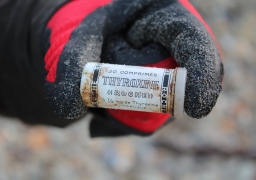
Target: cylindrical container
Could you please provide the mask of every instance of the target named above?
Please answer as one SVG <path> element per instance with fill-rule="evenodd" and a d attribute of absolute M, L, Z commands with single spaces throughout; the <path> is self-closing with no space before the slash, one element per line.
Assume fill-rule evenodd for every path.
<path fill-rule="evenodd" d="M 184 101 L 187 72 L 185 68 L 168 69 L 158 68 L 152 68 L 135 66 L 119 65 L 96 63 L 87 63 L 84 68 L 81 81 L 80 90 L 84 105 L 88 107 L 98 107 L 114 109 L 130 110 L 163 113 L 170 113 L 176 117 L 184 115 Z"/>

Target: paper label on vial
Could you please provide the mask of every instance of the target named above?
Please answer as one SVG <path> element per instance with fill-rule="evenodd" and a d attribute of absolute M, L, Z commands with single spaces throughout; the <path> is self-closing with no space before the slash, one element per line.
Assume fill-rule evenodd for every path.
<path fill-rule="evenodd" d="M 84 104 L 89 107 L 98 107 L 115 109 L 119 109 L 141 111 L 152 112 L 167 113 L 171 112 L 171 86 L 174 70 L 155 68 L 149 68 L 134 66 L 117 65 L 94 63 L 88 63 L 85 67 L 83 73 L 81 90 Z"/>

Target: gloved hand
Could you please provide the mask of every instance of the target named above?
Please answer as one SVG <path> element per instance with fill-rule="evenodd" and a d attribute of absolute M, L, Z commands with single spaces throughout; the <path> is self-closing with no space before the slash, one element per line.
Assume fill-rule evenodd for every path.
<path fill-rule="evenodd" d="M 45 85 L 45 91 L 46 97 L 57 114 L 62 117 L 68 119 L 75 119 L 81 117 L 87 112 L 87 108 L 83 104 L 80 94 L 80 83 L 82 70 L 86 62 L 100 62 L 101 59 L 106 62 L 110 63 L 108 58 L 103 57 L 111 53 L 112 49 L 120 47 L 115 45 L 109 49 L 104 44 L 110 44 L 109 39 L 114 38 L 116 34 L 121 34 L 127 31 L 129 27 L 146 8 L 155 3 L 155 0 L 147 0 L 125 1 L 121 0 L 112 2 L 106 0 L 96 1 L 75 0 L 68 3 L 62 7 L 53 15 L 48 23 L 45 33 L 45 37 L 49 36 L 50 43 L 45 48 L 46 53 L 45 60 L 47 73 Z M 111 117 L 111 109 L 107 112 L 103 109 L 91 109 L 94 115 L 94 119 L 91 124 L 91 136 L 105 135 L 110 136 L 112 134 L 118 135 L 131 134 L 129 133 L 144 135 L 150 134 L 156 130 L 164 124 L 170 116 L 169 114 L 151 113 L 127 111 L 125 118 Z M 136 65 L 150 65 L 160 67 L 173 68 L 178 65 L 172 60 L 167 58 L 171 55 L 164 48 L 157 44 L 153 44 L 146 47 L 141 51 L 136 50 L 128 52 L 136 57 L 137 61 Z M 154 64 L 165 59 L 165 61 L 159 65 Z M 99 124 L 101 118 L 104 124 Z M 107 5 L 100 8 L 101 5 Z M 128 62 L 124 63 L 132 65 Z M 103 49 L 104 53 L 100 50 Z"/>
<path fill-rule="evenodd" d="M 174 68 L 178 65 L 182 67 L 186 67 L 188 71 L 188 75 L 186 87 L 185 110 L 188 115 L 195 118 L 202 118 L 210 113 L 216 102 L 222 87 L 221 85 L 224 72 L 223 66 L 216 43 L 215 39 L 210 29 L 190 3 L 186 0 L 158 0 L 153 4 L 147 8 L 132 25 L 131 28 L 124 33 L 111 38 L 107 42 L 103 50 L 102 60 L 107 63 L 120 64 L 137 65 L 167 68 Z M 109 109 L 108 111 L 112 124 L 124 130 L 123 132 L 130 132 L 138 134 L 146 135 L 153 132 L 167 122 L 168 117 L 160 114 L 127 111 L 121 110 L 113 110 Z M 101 127 L 97 121 L 91 123 L 92 135 L 94 136 L 115 135 L 120 133 L 119 131 L 107 130 L 100 132 L 96 131 L 96 127 Z M 126 128 L 119 123 L 126 124 Z M 166 57 L 161 57 L 161 55 L 167 55 Z M 172 56 L 167 59 L 168 56 Z"/>
<path fill-rule="evenodd" d="M 49 39 L 50 41 L 45 48 L 46 52 L 45 60 L 47 73 L 45 85 L 45 92 L 47 100 L 48 100 L 56 113 L 61 117 L 68 119 L 73 119 L 81 117 L 86 113 L 87 109 L 83 104 L 80 93 L 80 81 L 83 67 L 88 62 L 100 62 L 100 58 L 102 46 L 106 39 L 106 38 L 127 28 L 129 24 L 133 22 L 142 10 L 146 8 L 154 0 L 147 0 L 125 1 L 121 0 L 112 2 L 111 0 L 73 0 L 62 7 L 53 15 L 47 25 L 46 36 L 49 35 Z"/>
<path fill-rule="evenodd" d="M 173 68 L 177 66 L 173 59 L 181 66 L 188 68 L 188 77 L 186 90 L 185 109 L 188 115 L 196 118 L 200 118 L 208 115 L 215 104 L 220 91 L 223 73 L 223 69 L 219 53 L 210 30 L 188 1 L 168 0 L 136 1 L 131 2 L 125 1 L 117 1 L 96 10 L 88 16 L 85 16 L 95 9 L 95 8 L 110 2 L 104 1 L 97 1 L 96 6 L 89 10 L 80 7 L 85 7 L 88 2 L 80 1 L 71 2 L 57 12 L 51 19 L 47 26 L 51 29 L 50 47 L 45 57 L 46 67 L 48 71 L 47 80 L 45 87 L 46 96 L 58 115 L 65 118 L 78 118 L 85 114 L 87 110 L 83 105 L 79 91 L 79 87 L 82 69 L 86 62 L 99 62 L 101 57 L 103 62 L 119 64 L 138 65 L 168 68 Z M 150 134 L 167 122 L 169 115 L 156 113 L 150 113 L 116 110 L 107 110 L 106 114 L 117 127 L 124 127 L 130 131 L 135 130 L 143 133 Z M 94 108 L 93 113 L 96 114 L 100 111 Z M 72 12 L 72 2 L 76 12 Z M 100 51 L 104 42 L 103 52 Z M 94 127 L 92 122 L 91 130 Z M 91 1 L 89 5 L 94 5 Z M 98 123 L 96 127 L 100 127 Z"/>
<path fill-rule="evenodd" d="M 208 114 L 215 103 L 221 87 L 221 80 L 224 73 L 218 52 L 208 27 L 203 27 L 204 23 L 201 18 L 189 3 L 184 0 L 140 0 L 128 1 L 120 0 L 116 2 L 109 0 L 71 0 L 67 2 L 63 0 L 29 0 L 25 1 L 5 0 L 0 5 L 0 40 L 0 81 L 1 85 L 0 92 L 1 107 L 8 110 L 12 114 L 21 118 L 26 122 L 52 124 L 63 127 L 73 121 L 64 119 L 76 119 L 83 116 L 86 112 L 87 108 L 83 106 L 79 90 L 80 80 L 83 67 L 89 61 L 99 62 L 101 59 L 110 63 L 122 63 L 128 59 L 138 57 L 136 61 L 130 60 L 127 64 L 172 68 L 177 65 L 171 58 L 167 58 L 170 54 L 180 66 L 187 67 L 189 74 L 186 95 L 185 110 L 191 116 L 199 118 Z M 151 114 L 147 113 L 143 114 L 126 111 L 127 118 L 117 122 L 129 128 L 151 133 L 166 123 L 169 115 L 158 115 L 162 118 L 150 118 Z M 110 111 L 105 115 L 117 120 L 120 116 L 120 111 Z M 49 107 L 44 97 L 46 97 L 56 113 L 63 118 L 58 118 Z M 101 109 L 93 109 L 97 114 L 101 113 Z M 117 48 L 120 43 L 124 48 Z M 46 75 L 43 75 L 42 70 L 46 70 Z M 44 46 L 43 51 L 39 43 Z M 132 117 L 136 118 L 130 123 Z M 111 56 L 117 54 L 116 58 Z M 44 83 L 44 94 L 42 91 Z"/>
<path fill-rule="evenodd" d="M 87 108 L 83 106 L 79 90 L 82 69 L 86 62 L 100 62 L 100 58 L 102 46 L 107 37 L 122 31 L 126 29 L 146 7 L 153 3 L 153 0 L 143 0 L 129 1 L 117 0 L 115 3 L 110 0 L 30 0 L 23 1 L 19 0 L 4 0 L 0 4 L 0 82 L 1 86 L 0 91 L 0 112 L 3 111 L 9 115 L 13 115 L 30 124 L 47 124 L 59 126 L 65 126 L 73 122 L 83 116 L 86 112 Z"/>

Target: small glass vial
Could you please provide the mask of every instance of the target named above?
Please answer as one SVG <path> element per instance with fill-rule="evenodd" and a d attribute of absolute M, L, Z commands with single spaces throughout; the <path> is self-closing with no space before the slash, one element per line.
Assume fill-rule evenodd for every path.
<path fill-rule="evenodd" d="M 87 63 L 84 68 L 81 80 L 80 90 L 84 105 L 88 107 L 96 107 L 115 109 L 129 110 L 162 113 L 169 113 L 177 117 L 184 115 L 184 103 L 186 79 L 187 75 L 187 70 L 184 68 L 169 69 L 144 67 L 123 65 L 118 65 L 98 63 Z"/>

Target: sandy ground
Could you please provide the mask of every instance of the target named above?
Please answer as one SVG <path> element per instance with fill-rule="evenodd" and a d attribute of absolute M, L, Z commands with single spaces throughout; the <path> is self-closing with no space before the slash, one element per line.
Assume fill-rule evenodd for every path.
<path fill-rule="evenodd" d="M 216 0 L 212 1 L 198 0 L 191 0 L 205 19 L 207 23 L 211 26 L 220 46 L 225 64 L 226 73 L 224 87 L 216 106 L 208 117 L 198 120 L 190 118 L 186 116 L 169 125 L 153 136 L 148 138 L 142 138 L 133 136 L 113 139 L 90 139 L 88 135 L 88 118 L 76 123 L 65 129 L 61 129 L 41 126 L 31 127 L 9 118 L 0 116 L 0 180 L 43 180 L 47 179 L 76 180 L 82 179 L 99 180 L 177 180 L 256 180 L 256 97 L 255 93 L 256 85 L 256 0 Z"/>

